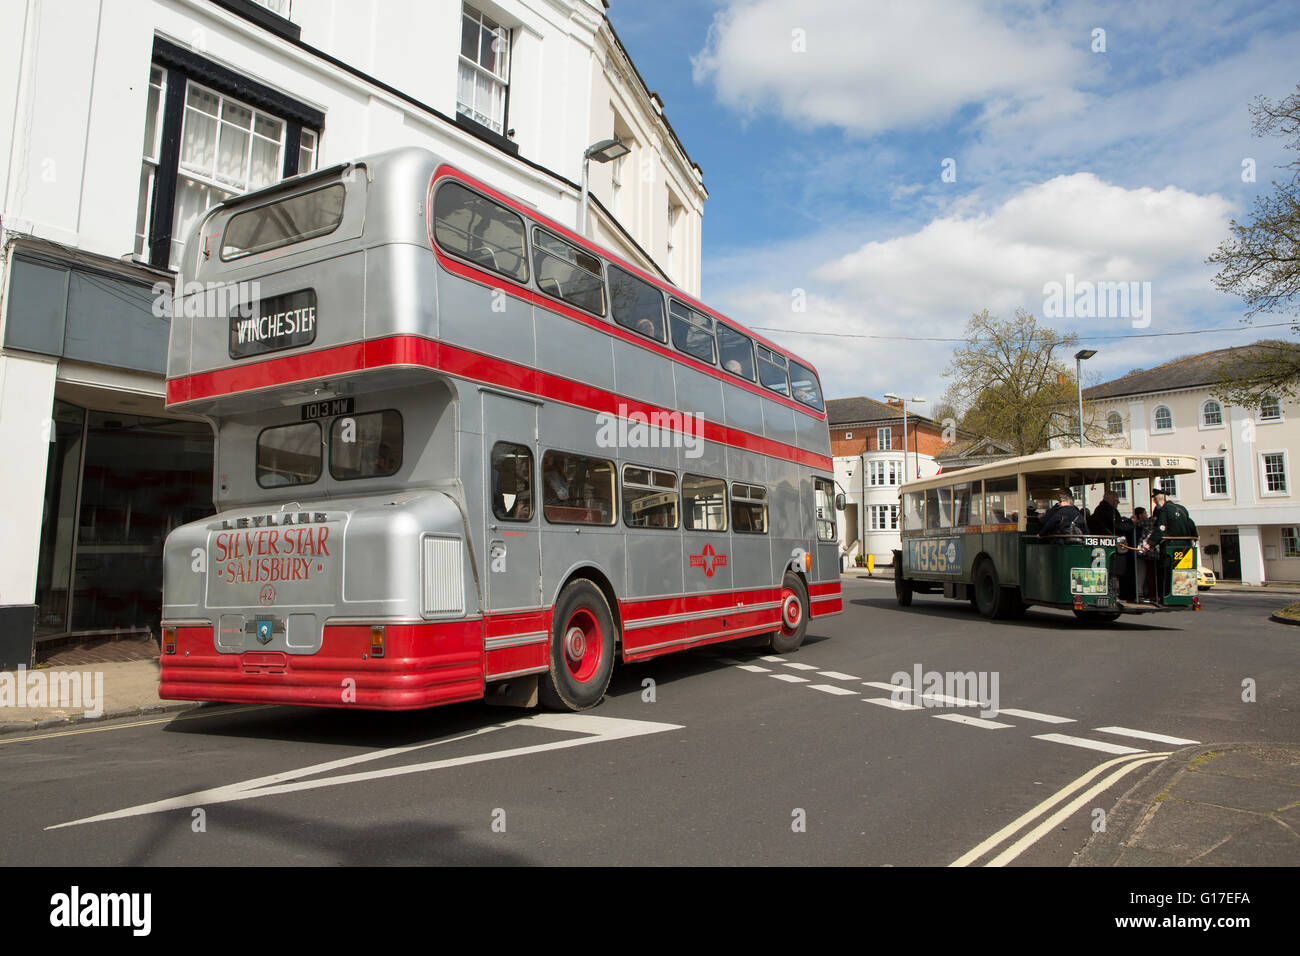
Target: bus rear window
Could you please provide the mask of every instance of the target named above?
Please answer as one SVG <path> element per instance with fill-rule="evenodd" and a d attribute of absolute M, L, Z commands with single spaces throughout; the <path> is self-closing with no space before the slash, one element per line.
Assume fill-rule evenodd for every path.
<path fill-rule="evenodd" d="M 340 183 L 262 205 L 234 215 L 227 224 L 221 250 L 221 258 L 226 261 L 244 256 L 277 248 L 329 234 L 337 228 L 342 220 L 344 201 L 344 188 Z"/>
<path fill-rule="evenodd" d="M 259 487 L 270 488 L 309 484 L 319 479 L 322 469 L 322 441 L 320 425 L 316 421 L 267 428 L 260 433 L 257 440 L 256 479 Z"/>
<path fill-rule="evenodd" d="M 389 476 L 400 469 L 402 461 L 402 421 L 399 413 L 391 409 L 378 412 L 337 417 L 332 423 L 330 438 L 330 474 L 336 481 Z"/>

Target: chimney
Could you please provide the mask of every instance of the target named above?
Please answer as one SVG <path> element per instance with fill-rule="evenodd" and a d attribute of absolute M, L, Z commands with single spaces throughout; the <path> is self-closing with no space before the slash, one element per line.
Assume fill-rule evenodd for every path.
<path fill-rule="evenodd" d="M 902 399 L 891 399 L 886 401 L 886 404 L 891 407 L 901 410 L 903 406 Z"/>

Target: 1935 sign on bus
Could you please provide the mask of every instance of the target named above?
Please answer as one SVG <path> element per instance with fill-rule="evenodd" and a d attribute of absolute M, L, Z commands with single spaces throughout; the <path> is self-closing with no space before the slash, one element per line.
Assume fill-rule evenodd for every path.
<path fill-rule="evenodd" d="M 510 698 L 581 710 L 601 700 L 614 664 L 716 642 L 764 635 L 778 651 L 798 647 L 811 620 L 841 611 L 829 438 L 820 385 L 811 365 L 423 150 L 403 148 L 309 174 L 220 204 L 202 217 L 181 264 L 186 280 L 257 290 L 257 302 L 232 314 L 205 314 L 198 302 L 173 309 L 167 389 L 169 407 L 208 418 L 216 433 L 216 516 L 173 530 L 165 548 L 162 697 L 403 710 L 480 698 L 511 687 Z"/>

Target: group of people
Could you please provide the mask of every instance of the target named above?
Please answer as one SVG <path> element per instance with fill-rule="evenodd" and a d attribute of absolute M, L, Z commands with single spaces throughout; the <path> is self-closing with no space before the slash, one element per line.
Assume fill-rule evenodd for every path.
<path fill-rule="evenodd" d="M 1196 525 L 1185 507 L 1169 500 L 1163 490 L 1157 489 L 1152 494 L 1153 510 L 1149 516 L 1145 508 L 1136 507 L 1131 517 L 1125 518 L 1118 509 L 1119 493 L 1109 489 L 1104 493 L 1102 502 L 1090 513 L 1075 506 L 1072 494 L 1068 489 L 1061 489 L 1056 496 L 1056 503 L 1043 517 L 1038 534 L 1040 539 L 1051 539 L 1065 543 L 1081 543 L 1076 535 L 1089 534 L 1125 537 L 1128 545 L 1144 562 L 1140 580 L 1147 595 L 1158 601 L 1156 569 L 1163 555 L 1161 545 L 1166 538 L 1173 539 L 1195 538 L 1198 534 Z"/>

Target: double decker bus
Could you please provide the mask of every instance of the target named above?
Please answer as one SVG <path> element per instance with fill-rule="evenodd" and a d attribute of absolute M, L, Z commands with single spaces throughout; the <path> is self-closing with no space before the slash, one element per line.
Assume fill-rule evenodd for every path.
<path fill-rule="evenodd" d="M 165 546 L 160 694 L 163 698 L 408 710 L 480 698 L 580 710 L 601 700 L 615 665 L 706 644 L 761 636 L 782 653 L 799 647 L 810 620 L 841 611 L 829 436 L 818 378 L 813 366 L 423 149 L 404 148 L 318 171 L 225 202 L 206 212 L 186 245 L 169 339 L 168 407 L 207 418 L 215 430 L 214 516 L 173 530 Z"/>
<path fill-rule="evenodd" d="M 1105 490 L 1117 482 L 1144 482 L 1151 488 L 1156 478 L 1198 472 L 1196 456 L 1157 454 L 1117 448 L 1078 448 L 1038 453 L 910 482 L 900 487 L 901 550 L 893 552 L 897 604 L 910 607 L 914 594 L 936 594 L 968 601 L 986 618 L 1017 618 L 1031 605 L 1068 609 L 1084 621 L 1113 622 L 1123 614 L 1199 609 L 1197 590 L 1198 548 L 1195 538 L 1167 536 L 1145 551 L 1131 534 L 1040 534 L 1042 518 L 1060 490 L 1070 490 L 1081 509 L 1089 488 Z"/>

